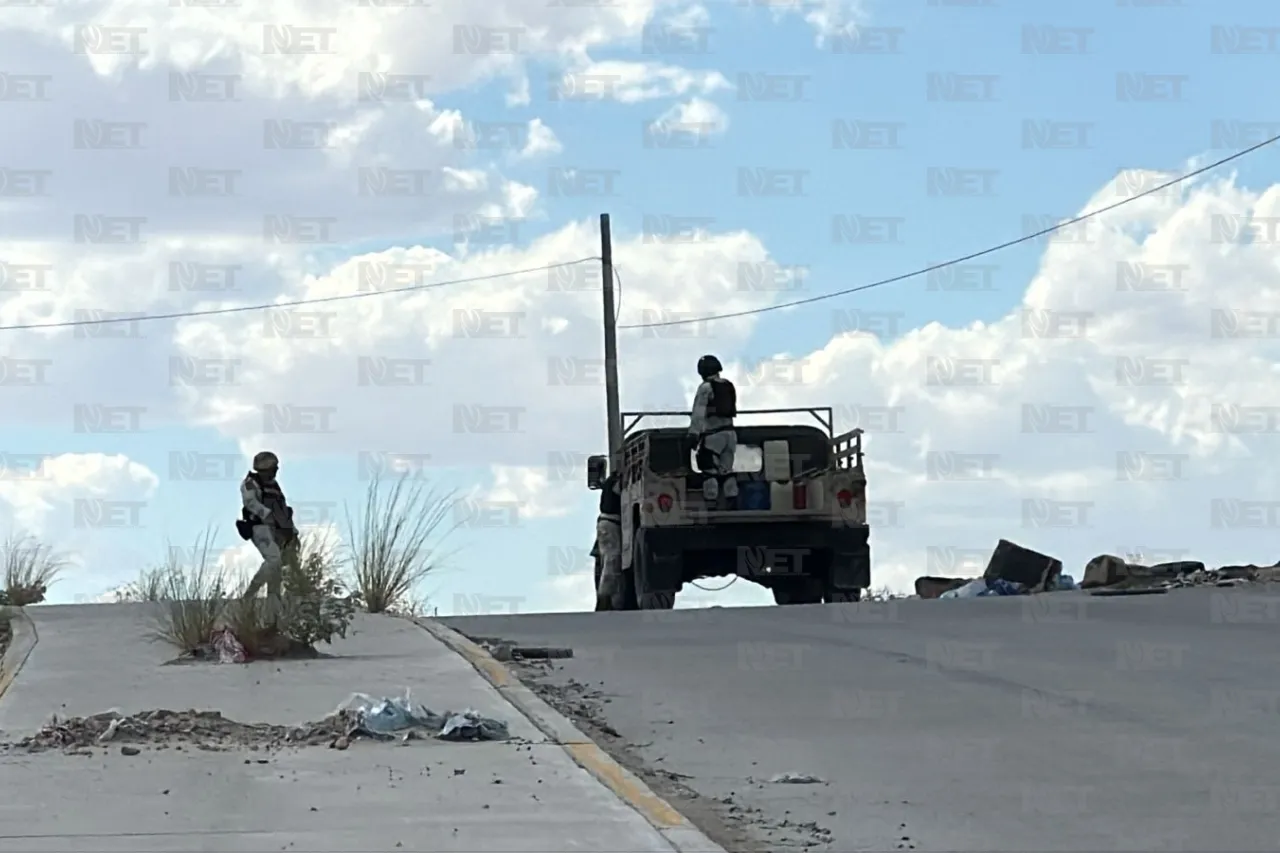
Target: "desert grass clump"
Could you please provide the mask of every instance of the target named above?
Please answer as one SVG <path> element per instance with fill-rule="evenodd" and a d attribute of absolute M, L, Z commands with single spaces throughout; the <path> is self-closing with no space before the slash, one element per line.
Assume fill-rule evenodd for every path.
<path fill-rule="evenodd" d="M 403 611 L 410 608 L 414 590 L 423 579 L 441 567 L 443 560 L 439 545 L 458 525 L 446 526 L 455 504 L 454 494 L 429 488 L 422 482 L 410 482 L 408 474 L 403 474 L 388 490 L 376 475 L 369 481 L 362 513 L 357 522 L 347 512 L 348 546 L 355 585 L 368 612 L 376 614 Z"/>
<path fill-rule="evenodd" d="M 20 607 L 43 602 L 50 587 L 67 564 L 66 560 L 56 553 L 52 547 L 31 535 L 10 536 L 3 545 L 4 588 L 0 603 Z"/>
<path fill-rule="evenodd" d="M 208 644 L 213 633 L 223 618 L 230 600 L 226 573 L 214 557 L 213 532 L 208 530 L 197 542 L 190 560 L 184 560 L 178 550 L 169 547 L 165 564 L 147 574 L 147 593 L 157 605 L 149 637 L 153 640 L 170 644 L 186 654 L 196 654 Z"/>
<path fill-rule="evenodd" d="M 137 580 L 128 583 L 112 591 L 113 603 L 159 602 L 164 600 L 169 591 L 168 565 L 142 570 Z"/>
<path fill-rule="evenodd" d="M 302 536 L 298 546 L 299 559 L 295 565 L 287 561 L 283 568 L 281 598 L 277 601 L 260 594 L 250 598 L 245 597 L 249 582 L 245 582 L 226 603 L 218 627 L 227 627 L 240 643 L 249 659 L 272 659 L 314 656 L 316 644 L 332 642 L 335 637 L 344 637 L 360 603 L 358 592 L 347 591 L 342 583 L 337 551 L 330 538 L 319 532 L 311 532 Z"/>

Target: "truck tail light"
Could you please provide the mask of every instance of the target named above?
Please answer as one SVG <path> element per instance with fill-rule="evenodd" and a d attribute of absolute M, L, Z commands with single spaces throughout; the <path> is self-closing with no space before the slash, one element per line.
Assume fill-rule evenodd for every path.
<path fill-rule="evenodd" d="M 657 499 L 658 508 L 662 513 L 670 512 L 673 506 L 673 497 L 667 494 L 660 494 Z"/>
<path fill-rule="evenodd" d="M 848 489 L 842 489 L 837 493 L 836 497 L 839 504 L 842 508 L 848 508 L 852 503 L 854 496 L 853 492 Z"/>
<path fill-rule="evenodd" d="M 807 509 L 808 488 L 808 483 L 796 483 L 793 488 L 793 507 L 797 510 L 803 510 Z"/>

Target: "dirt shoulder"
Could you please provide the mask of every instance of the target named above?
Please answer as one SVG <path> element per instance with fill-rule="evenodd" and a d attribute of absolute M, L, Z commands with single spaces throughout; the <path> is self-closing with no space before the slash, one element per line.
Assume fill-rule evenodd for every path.
<path fill-rule="evenodd" d="M 514 660 L 504 661 L 521 681 L 555 709 L 573 721 L 575 725 L 620 764 L 639 778 L 714 841 L 730 853 L 766 853 L 778 849 L 779 833 L 788 837 L 786 847 L 800 850 L 825 846 L 829 841 L 817 827 L 777 824 L 770 821 L 758 810 L 736 803 L 732 797 L 714 798 L 701 795 L 685 782 L 688 777 L 648 765 L 640 755 L 636 745 L 629 742 L 609 723 L 605 711 L 608 698 L 606 694 L 576 680 L 559 678 L 551 682 L 557 666 L 550 660 Z M 761 838 L 767 832 L 774 836 L 767 843 Z"/>
<path fill-rule="evenodd" d="M 10 644 L 12 637 L 11 614 L 5 609 L 0 607 L 0 659 L 2 659 Z"/>

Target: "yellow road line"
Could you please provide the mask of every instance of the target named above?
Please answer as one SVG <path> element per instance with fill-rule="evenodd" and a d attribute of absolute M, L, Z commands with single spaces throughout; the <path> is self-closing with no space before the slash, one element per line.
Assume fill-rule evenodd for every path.
<path fill-rule="evenodd" d="M 578 763 L 606 784 L 618 797 L 641 813 L 654 825 L 664 830 L 685 826 L 687 822 L 679 812 L 644 786 L 629 779 L 623 768 L 598 746 L 592 743 L 562 745 Z"/>
<path fill-rule="evenodd" d="M 605 751 L 592 741 L 559 744 L 575 761 L 613 791 L 616 796 L 635 809 L 659 830 L 692 826 L 675 808 L 652 792 L 646 785 L 633 777 Z M 423 626 L 434 636 L 469 662 L 494 686 L 501 689 L 519 681 L 505 665 L 491 656 L 486 649 L 450 629 L 439 631 L 427 620 L 423 620 Z M 523 713 L 533 719 L 509 694 L 503 695 Z"/>

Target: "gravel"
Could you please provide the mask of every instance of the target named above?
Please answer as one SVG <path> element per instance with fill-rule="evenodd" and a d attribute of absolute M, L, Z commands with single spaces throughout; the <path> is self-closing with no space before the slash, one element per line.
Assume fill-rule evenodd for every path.
<path fill-rule="evenodd" d="M 642 780 L 656 793 L 671 804 L 721 847 L 734 853 L 771 853 L 780 847 L 802 851 L 828 847 L 832 843 L 831 830 L 814 822 L 794 820 L 785 816 L 778 820 L 769 819 L 761 810 L 739 802 L 733 795 L 713 798 L 702 795 L 684 782 L 691 777 L 649 765 L 639 754 L 639 749 L 648 744 L 631 744 L 609 722 L 606 711 L 612 697 L 589 684 L 557 674 L 557 666 L 549 660 L 522 660 L 517 658 L 506 663 L 521 681 L 555 709 L 571 719 L 577 727 L 620 764 Z M 492 652 L 506 643 L 491 638 L 473 638 Z M 751 779 L 747 783 L 762 786 L 768 781 Z"/>
<path fill-rule="evenodd" d="M 295 726 L 241 723 L 226 718 L 218 711 L 187 710 L 181 711 L 158 709 L 130 715 L 110 711 L 86 717 L 53 718 L 37 733 L 17 741 L 0 744 L 4 752 L 39 753 L 57 749 L 70 754 L 94 754 L 95 750 L 107 751 L 118 748 L 125 755 L 137 754 L 141 749 L 191 749 L 220 752 L 239 750 L 266 751 L 318 746 L 345 749 L 356 735 L 354 719 L 349 715 L 335 715 L 322 721 Z"/>
<path fill-rule="evenodd" d="M 0 658 L 2 658 L 10 643 L 12 636 L 12 629 L 7 614 L 0 612 Z"/>

